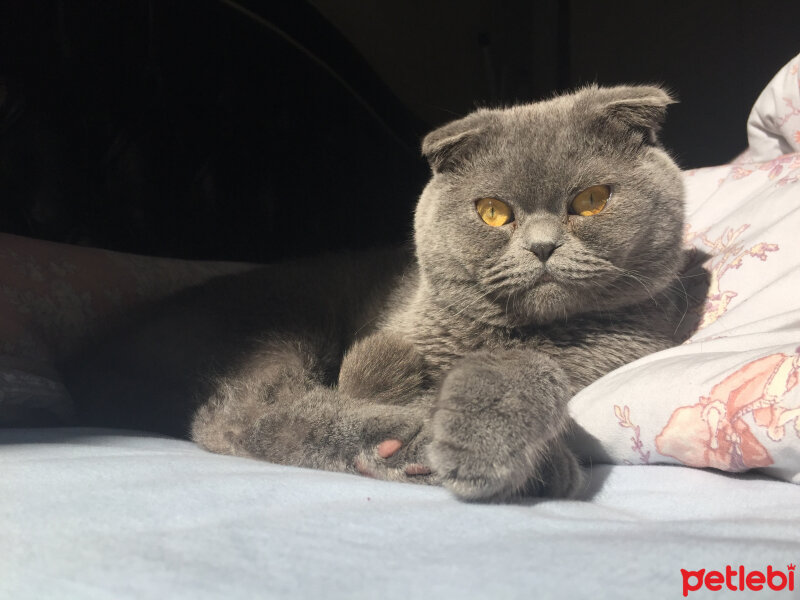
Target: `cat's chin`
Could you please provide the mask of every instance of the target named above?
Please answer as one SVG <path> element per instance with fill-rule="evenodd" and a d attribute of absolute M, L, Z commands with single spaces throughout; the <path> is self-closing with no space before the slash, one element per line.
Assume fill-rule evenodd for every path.
<path fill-rule="evenodd" d="M 522 327 L 534 325 L 544 325 L 556 322 L 565 322 L 575 314 L 575 301 L 562 285 L 552 278 L 540 278 L 531 290 L 513 295 L 500 303 L 504 306 L 504 325 L 512 327 Z"/>

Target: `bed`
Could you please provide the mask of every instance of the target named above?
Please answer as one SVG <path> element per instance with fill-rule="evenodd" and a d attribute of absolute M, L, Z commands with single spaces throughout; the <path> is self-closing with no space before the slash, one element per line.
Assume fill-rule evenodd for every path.
<path fill-rule="evenodd" d="M 443 598 L 556 598 L 711 597 L 718 589 L 758 593 L 756 597 L 800 597 L 800 454 L 800 64 L 800 55 L 782 68 L 757 100 L 747 125 L 750 148 L 730 164 L 687 171 L 687 243 L 711 254 L 712 282 L 699 330 L 685 345 L 649 356 L 608 374 L 575 397 L 569 406 L 576 425 L 573 443 L 585 459 L 590 478 L 580 497 L 572 500 L 533 499 L 510 506 L 460 503 L 442 489 L 288 467 L 208 453 L 188 442 L 142 432 L 66 427 L 0 429 L 0 598 L 210 598 L 214 597 Z M 123 317 L 126 309 L 217 274 L 253 268 L 249 265 L 150 259 L 2 235 L 0 243 L 0 418 L 22 423 L 31 415 L 50 415 L 54 422 L 70 414 L 70 400 L 52 364 L 73 345 L 92 336 L 95 322 Z"/>

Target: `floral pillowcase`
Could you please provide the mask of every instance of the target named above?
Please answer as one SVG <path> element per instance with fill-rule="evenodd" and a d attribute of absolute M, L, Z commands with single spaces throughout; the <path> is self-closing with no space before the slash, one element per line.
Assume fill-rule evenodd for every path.
<path fill-rule="evenodd" d="M 713 256 L 705 265 L 713 275 L 699 330 L 684 345 L 646 357 L 610 373 L 577 395 L 569 407 L 578 424 L 577 441 L 588 459 L 628 464 L 672 463 L 737 472 L 757 468 L 781 478 L 800 484 L 800 213 L 800 55 L 782 69 L 758 98 L 748 122 L 749 149 L 733 164 L 685 172 L 688 222 L 685 241 Z"/>

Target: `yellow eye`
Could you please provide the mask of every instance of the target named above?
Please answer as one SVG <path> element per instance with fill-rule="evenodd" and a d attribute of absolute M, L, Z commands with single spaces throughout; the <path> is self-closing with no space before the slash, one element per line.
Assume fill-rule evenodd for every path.
<path fill-rule="evenodd" d="M 513 212 L 509 206 L 503 202 L 494 198 L 481 198 L 476 203 L 476 208 L 479 215 L 485 223 L 493 227 L 498 227 L 506 224 L 514 220 Z"/>
<path fill-rule="evenodd" d="M 610 187 L 605 185 L 596 185 L 588 188 L 580 192 L 572 201 L 569 208 L 569 213 L 583 216 L 590 216 L 595 215 L 603 210 L 611 194 Z"/>

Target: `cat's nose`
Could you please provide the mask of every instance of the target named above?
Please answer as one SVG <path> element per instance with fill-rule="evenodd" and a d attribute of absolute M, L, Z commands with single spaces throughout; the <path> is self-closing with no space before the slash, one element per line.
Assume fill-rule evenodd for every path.
<path fill-rule="evenodd" d="M 528 249 L 536 255 L 542 262 L 546 262 L 558 246 L 555 242 L 533 242 L 528 245 Z"/>

